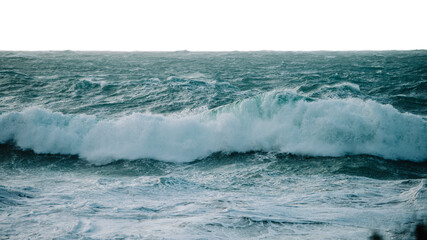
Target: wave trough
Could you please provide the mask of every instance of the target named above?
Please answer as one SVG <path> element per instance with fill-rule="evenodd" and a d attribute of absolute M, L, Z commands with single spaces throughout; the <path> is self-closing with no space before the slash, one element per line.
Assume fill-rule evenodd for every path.
<path fill-rule="evenodd" d="M 365 101 L 355 98 L 314 100 L 290 91 L 273 91 L 198 114 L 176 115 L 160 115 L 148 113 L 136 113 L 116 119 L 97 119 L 96 117 L 82 114 L 64 114 L 37 107 L 28 108 L 21 112 L 12 112 L 0 114 L 0 142 L 5 143 L 9 141 L 24 149 L 31 149 L 37 153 L 64 154 L 76 154 L 94 164 L 104 164 L 121 159 L 132 160 L 146 158 L 176 162 L 187 162 L 206 157 L 215 152 L 235 152 L 264 151 L 281 152 L 317 156 L 335 156 L 367 154 L 395 160 L 425 161 L 427 154 L 427 123 L 422 117 L 407 113 L 401 113 L 390 105 L 384 105 L 371 100 Z"/>

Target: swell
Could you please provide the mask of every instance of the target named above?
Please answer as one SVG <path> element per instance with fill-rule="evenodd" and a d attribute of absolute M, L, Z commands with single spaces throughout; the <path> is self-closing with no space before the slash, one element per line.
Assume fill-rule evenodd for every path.
<path fill-rule="evenodd" d="M 22 149 L 30 149 L 37 153 L 66 154 L 76 154 L 94 164 L 104 164 L 121 159 L 131 160 L 145 158 L 176 162 L 187 162 L 206 157 L 215 152 L 240 152 L 257 151 L 280 152 L 316 156 L 337 156 L 367 154 L 395 160 L 425 161 L 427 154 L 427 123 L 419 116 L 398 111 L 390 105 L 383 105 L 371 100 L 365 101 L 355 98 L 314 100 L 290 91 L 273 91 L 198 114 L 159 115 L 148 113 L 134 113 L 128 116 L 112 119 L 101 119 L 83 114 L 64 114 L 37 107 L 28 108 L 21 112 L 11 112 L 0 114 L 0 143 L 11 142 Z"/>

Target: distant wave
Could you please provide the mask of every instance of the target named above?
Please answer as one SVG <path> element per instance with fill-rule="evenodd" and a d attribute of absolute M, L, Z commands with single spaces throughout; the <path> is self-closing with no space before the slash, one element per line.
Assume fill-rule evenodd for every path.
<path fill-rule="evenodd" d="M 338 156 L 358 154 L 368 154 L 390 159 L 399 160 L 424 161 L 427 157 L 427 122 L 419 116 L 398 111 L 390 105 L 385 105 L 372 101 L 364 101 L 356 98 L 312 100 L 289 90 L 270 92 L 198 114 L 176 115 L 159 115 L 147 113 L 136 113 L 116 119 L 102 119 L 82 114 L 64 114 L 37 107 L 28 108 L 21 112 L 12 112 L 0 114 L 0 143 L 12 142 L 23 149 L 31 149 L 37 153 L 66 154 L 75 154 L 95 164 L 104 164 L 120 159 L 131 160 L 145 158 L 177 162 L 187 162 L 206 157 L 215 152 L 235 152 L 262 151 L 281 152 L 317 156 Z"/>

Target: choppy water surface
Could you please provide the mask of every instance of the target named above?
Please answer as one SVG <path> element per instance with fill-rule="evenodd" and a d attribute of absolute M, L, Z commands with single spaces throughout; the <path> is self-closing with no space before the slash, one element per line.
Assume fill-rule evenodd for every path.
<path fill-rule="evenodd" d="M 11 239 L 104 239 L 108 238 L 157 239 L 366 239 L 375 231 L 390 239 L 412 239 L 415 224 L 427 221 L 427 121 L 427 51 L 395 52 L 235 52 L 213 53 L 176 52 L 164 53 L 52 52 L 0 52 L 0 238 Z"/>

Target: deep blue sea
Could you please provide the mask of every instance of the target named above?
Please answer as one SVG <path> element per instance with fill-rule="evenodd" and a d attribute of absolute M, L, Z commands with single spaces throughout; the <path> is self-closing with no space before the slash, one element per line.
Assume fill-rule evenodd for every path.
<path fill-rule="evenodd" d="M 367 239 L 375 232 L 389 239 L 413 239 L 416 223 L 427 223 L 427 50 L 411 51 L 325 52 L 110 52 L 0 52 L 0 239 Z"/>

